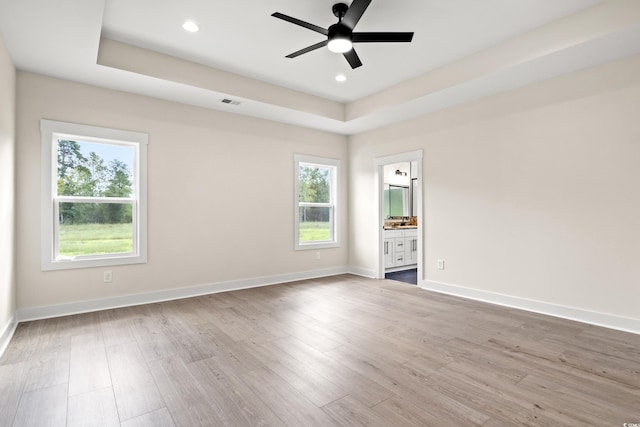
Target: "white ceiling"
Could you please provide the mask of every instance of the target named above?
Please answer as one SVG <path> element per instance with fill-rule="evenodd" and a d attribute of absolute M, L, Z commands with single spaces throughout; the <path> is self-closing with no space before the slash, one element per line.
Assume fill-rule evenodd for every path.
<path fill-rule="evenodd" d="M 101 37 L 115 40 L 285 88 L 344 104 L 345 110 L 366 98 L 376 99 L 378 92 L 389 93 L 409 79 L 417 79 L 483 51 L 503 45 L 559 19 L 570 19 L 582 10 L 608 3 L 622 3 L 617 0 L 399 0 L 373 0 L 355 31 L 414 31 L 413 43 L 357 44 L 356 49 L 364 65 L 353 71 L 341 55 L 322 49 L 288 60 L 285 55 L 322 40 L 323 35 L 269 16 L 277 11 L 326 28 L 337 21 L 330 9 L 335 0 L 256 0 L 234 1 L 200 0 L 0 0 L 0 33 L 17 68 L 52 76 L 217 109 L 228 108 L 219 104 L 219 98 L 238 95 L 193 85 L 96 64 Z M 442 90 L 403 98 L 345 120 L 338 120 L 242 95 L 243 106 L 234 112 L 346 134 L 358 132 L 539 80 L 640 52 L 640 16 L 630 21 L 584 40 L 558 40 L 552 51 L 536 55 L 511 67 L 496 67 Z M 197 33 L 187 33 L 180 27 L 185 19 L 196 20 L 202 29 Z M 341 84 L 333 79 L 340 72 L 349 79 Z M 540 33 L 541 39 L 554 32 Z"/>
<path fill-rule="evenodd" d="M 594 4 L 600 0 L 373 0 L 356 27 L 356 31 L 414 31 L 413 43 L 357 44 L 355 48 L 364 64 L 353 71 L 342 56 L 322 49 L 289 60 L 285 55 L 323 40 L 323 35 L 269 16 L 274 12 L 280 12 L 325 28 L 337 21 L 331 10 L 336 0 L 216 1 L 202 0 L 159 1 L 155 0 L 107 0 L 105 6 L 102 33 L 111 38 L 283 86 L 342 102 L 352 101 L 493 45 Z M 201 31 L 196 34 L 188 34 L 180 27 L 185 19 L 193 19 L 201 25 Z M 341 72 L 348 77 L 347 82 L 340 84 L 333 78 Z"/>

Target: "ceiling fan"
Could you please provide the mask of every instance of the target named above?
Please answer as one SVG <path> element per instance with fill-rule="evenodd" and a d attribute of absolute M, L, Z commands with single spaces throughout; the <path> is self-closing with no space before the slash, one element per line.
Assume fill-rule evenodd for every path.
<path fill-rule="evenodd" d="M 286 58 L 293 58 L 325 46 L 332 52 L 342 53 L 353 69 L 360 67 L 362 63 L 353 47 L 353 43 L 390 42 L 411 42 L 414 32 L 353 32 L 355 27 L 372 0 L 353 0 L 350 7 L 343 3 L 335 3 L 332 8 L 333 14 L 338 18 L 338 22 L 325 29 L 315 25 L 278 12 L 272 14 L 272 16 L 303 27 L 327 36 L 326 40 L 307 47 L 287 55 Z"/>

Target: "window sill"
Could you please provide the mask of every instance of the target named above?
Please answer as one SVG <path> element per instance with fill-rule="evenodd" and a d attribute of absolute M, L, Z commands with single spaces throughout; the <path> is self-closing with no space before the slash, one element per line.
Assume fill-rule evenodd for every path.
<path fill-rule="evenodd" d="M 43 261 L 41 268 L 42 271 L 50 271 L 87 268 L 105 267 L 136 264 L 142 264 L 147 262 L 147 256 L 133 255 L 131 256 L 124 256 L 96 258 L 79 258 L 67 260 L 51 261 L 49 262 Z"/>
<path fill-rule="evenodd" d="M 324 242 L 320 243 L 313 243 L 299 244 L 301 243 L 296 244 L 295 250 L 311 250 L 331 248 L 335 248 L 340 247 L 340 243 L 338 242 Z"/>

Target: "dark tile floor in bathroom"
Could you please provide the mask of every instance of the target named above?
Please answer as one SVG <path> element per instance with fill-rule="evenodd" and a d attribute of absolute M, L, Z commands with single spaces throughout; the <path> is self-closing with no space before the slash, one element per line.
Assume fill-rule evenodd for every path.
<path fill-rule="evenodd" d="M 407 270 L 395 272 L 385 273 L 385 279 L 388 279 L 398 281 L 415 285 L 417 285 L 417 268 L 415 269 Z"/>

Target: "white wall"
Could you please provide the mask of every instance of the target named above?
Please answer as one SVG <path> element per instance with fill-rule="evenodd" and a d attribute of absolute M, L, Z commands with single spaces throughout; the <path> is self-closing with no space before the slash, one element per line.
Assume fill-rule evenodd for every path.
<path fill-rule="evenodd" d="M 55 79 L 25 72 L 18 72 L 17 141 L 18 222 L 17 235 L 18 308 L 23 309 L 214 283 L 295 273 L 347 269 L 348 242 L 344 235 L 341 248 L 321 250 L 321 260 L 316 260 L 315 251 L 294 251 L 293 154 L 297 153 L 342 159 L 344 177 L 348 172 L 346 137 L 143 97 Z M 39 122 L 41 118 L 145 132 L 149 133 L 148 163 L 149 215 L 148 264 L 113 267 L 113 284 L 103 284 L 102 269 L 40 272 L 40 143 Z M 347 231 L 347 186 L 345 178 L 342 185 L 342 211 L 343 231 Z"/>
<path fill-rule="evenodd" d="M 349 143 L 350 170 L 351 265 L 368 271 L 377 270 L 374 158 L 419 149 L 424 150 L 424 246 L 425 284 L 445 284 L 490 294 L 497 294 L 629 319 L 640 326 L 640 166 L 640 56 L 572 74 L 382 129 L 351 137 Z M 438 259 L 445 259 L 446 270 L 436 269 Z"/>
<path fill-rule="evenodd" d="M 15 214 L 15 104 L 16 80 L 16 70 L 0 36 L 0 354 L 2 353 L 3 337 L 7 337 L 12 331 L 12 323 L 16 309 L 15 259 L 14 254 L 15 241 L 14 236 Z"/>
<path fill-rule="evenodd" d="M 250 278 L 351 267 L 362 272 L 377 270 L 375 157 L 424 149 L 424 242 L 425 282 L 439 283 L 631 319 L 639 320 L 640 278 L 640 195 L 637 189 L 640 178 L 640 123 L 636 117 L 640 102 L 640 57 L 636 57 L 565 76 L 375 131 L 350 137 L 347 145 L 345 137 L 68 82 L 24 72 L 17 73 L 17 255 L 18 309 L 23 309 Z M 43 118 L 149 132 L 149 260 L 148 264 L 113 268 L 114 283 L 102 284 L 102 269 L 41 272 L 39 254 L 40 147 L 39 120 Z M 313 251 L 293 251 L 293 153 L 333 157 L 344 161 L 343 202 L 349 208 L 342 210 L 342 220 L 351 219 L 343 231 L 342 248 L 324 250 L 319 261 Z M 446 261 L 445 271 L 434 269 L 438 258 Z"/>

